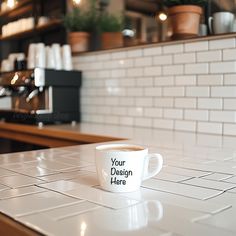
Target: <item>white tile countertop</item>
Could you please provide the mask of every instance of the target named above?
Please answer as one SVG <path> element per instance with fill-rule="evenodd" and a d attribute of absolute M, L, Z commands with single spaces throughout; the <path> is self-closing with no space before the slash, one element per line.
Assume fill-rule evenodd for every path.
<path fill-rule="evenodd" d="M 236 235 L 236 226 L 235 222 L 236 212 L 236 137 L 219 136 L 160 130 L 114 126 L 83 124 L 74 126 L 67 125 L 57 126 L 47 126 L 48 129 L 58 129 L 90 134 L 114 136 L 128 139 L 118 142 L 133 143 L 148 146 L 150 152 L 158 152 L 162 154 L 164 159 L 164 166 L 161 172 L 153 178 L 143 182 L 140 191 L 131 193 L 117 194 L 103 191 L 99 187 L 94 164 L 95 144 L 84 145 L 0 155 L 0 211 L 21 223 L 45 235 L 74 235 L 88 236 L 101 235 L 108 236 L 115 235 L 180 236 L 197 236 L 201 235 L 212 236 Z"/>

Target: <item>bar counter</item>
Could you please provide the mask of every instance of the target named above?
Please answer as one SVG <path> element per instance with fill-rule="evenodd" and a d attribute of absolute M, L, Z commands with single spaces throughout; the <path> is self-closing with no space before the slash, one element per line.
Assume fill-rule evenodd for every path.
<path fill-rule="evenodd" d="M 188 133 L 144 128 L 137 128 L 121 126 L 101 125 L 82 123 L 74 126 L 66 125 L 46 126 L 39 129 L 54 132 L 62 131 L 77 134 L 115 138 L 109 142 L 129 143 L 143 145 L 148 147 L 150 152 L 157 152 L 163 155 L 164 161 L 164 166 L 161 172 L 153 178 L 143 182 L 140 191 L 129 193 L 118 194 L 102 191 L 99 186 L 94 163 L 95 147 L 98 143 L 60 147 L 27 152 L 4 154 L 0 156 L 0 235 L 7 235 L 79 235 L 84 236 L 107 235 L 156 235 L 175 236 L 184 235 L 188 236 L 211 235 L 217 236 L 232 235 L 236 234 L 235 218 L 236 214 L 236 154 L 235 149 L 236 137 Z"/>

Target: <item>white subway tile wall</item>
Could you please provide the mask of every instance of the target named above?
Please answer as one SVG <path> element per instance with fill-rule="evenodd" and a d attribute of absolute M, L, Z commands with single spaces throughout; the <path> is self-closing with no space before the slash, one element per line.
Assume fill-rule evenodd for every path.
<path fill-rule="evenodd" d="M 146 48 L 134 49 L 130 48 L 115 52 L 105 52 L 76 56 L 73 60 L 76 69 L 83 71 L 83 81 L 81 97 L 82 121 L 87 122 L 115 124 L 130 126 L 158 128 L 214 134 L 236 135 L 236 38 L 232 37 L 225 39 L 210 40 L 172 45 L 151 46 Z"/>

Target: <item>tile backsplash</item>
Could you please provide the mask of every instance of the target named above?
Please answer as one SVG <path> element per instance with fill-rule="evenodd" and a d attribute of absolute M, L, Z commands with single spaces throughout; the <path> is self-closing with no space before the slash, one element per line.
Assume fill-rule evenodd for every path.
<path fill-rule="evenodd" d="M 114 51 L 84 54 L 74 58 L 75 68 L 83 71 L 83 81 L 81 97 L 82 121 L 87 122 L 113 124 L 144 127 L 149 127 L 205 133 L 229 135 L 236 135 L 236 38 L 232 37 L 224 39 L 209 39 L 201 41 L 168 45 L 166 44 L 133 49 L 131 48 Z"/>

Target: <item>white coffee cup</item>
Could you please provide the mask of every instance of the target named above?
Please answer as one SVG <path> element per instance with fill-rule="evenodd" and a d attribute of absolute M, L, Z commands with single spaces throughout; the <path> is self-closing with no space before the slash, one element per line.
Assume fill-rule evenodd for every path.
<path fill-rule="evenodd" d="M 230 12 L 217 12 L 213 14 L 213 17 L 209 17 L 208 21 L 210 32 L 216 34 L 220 34 L 227 33 L 231 32 L 234 21 L 234 14 L 233 14 Z"/>
<path fill-rule="evenodd" d="M 200 24 L 199 27 L 199 31 L 198 35 L 201 36 L 206 36 L 207 34 L 207 25 L 205 24 Z"/>
<path fill-rule="evenodd" d="M 27 18 L 27 24 L 26 22 L 27 28 L 28 30 L 33 29 L 35 25 L 35 22 L 34 17 L 31 17 Z"/>
<path fill-rule="evenodd" d="M 29 45 L 28 54 L 27 67 L 28 69 L 32 69 L 35 68 L 36 51 L 37 44 L 30 43 L 32 44 Z"/>
<path fill-rule="evenodd" d="M 45 16 L 40 16 L 38 20 L 38 26 L 41 26 L 49 23 L 49 18 Z"/>
<path fill-rule="evenodd" d="M 11 61 L 10 63 L 9 59 L 4 59 L 3 61 L 2 59 L 1 66 L 1 72 L 7 72 L 12 71 Z"/>
<path fill-rule="evenodd" d="M 46 51 L 44 43 L 38 43 L 36 46 L 35 64 L 35 67 L 44 68 L 46 67 Z"/>
<path fill-rule="evenodd" d="M 23 18 L 22 20 L 21 18 L 21 30 L 24 31 L 28 30 L 28 22 L 27 18 Z"/>
<path fill-rule="evenodd" d="M 71 71 L 73 69 L 72 60 L 71 48 L 70 45 L 63 45 L 61 51 L 62 49 L 62 58 L 63 64 L 62 62 L 63 66 L 63 69 L 67 71 Z"/>
<path fill-rule="evenodd" d="M 96 147 L 96 159 L 95 157 L 97 173 L 99 182 L 102 189 L 113 192 L 131 192 L 139 190 L 140 187 L 143 180 L 149 179 L 159 173 L 162 167 L 163 163 L 163 159 L 161 155 L 156 153 L 148 154 L 148 149 L 144 147 L 136 145 L 128 144 L 109 144 L 105 145 L 101 145 Z M 156 160 L 155 167 L 153 164 L 152 167 L 153 171 L 149 171 L 150 162 L 151 158 Z"/>
<path fill-rule="evenodd" d="M 62 61 L 61 52 L 61 48 L 59 44 L 52 44 L 52 48 L 55 62 L 56 62 L 55 67 L 56 70 L 61 70 L 62 68 Z"/>
<path fill-rule="evenodd" d="M 233 22 L 231 29 L 231 32 L 236 32 L 236 18 Z"/>
<path fill-rule="evenodd" d="M 47 46 L 46 49 L 46 68 L 51 69 L 55 69 L 55 65 L 56 63 L 54 59 L 53 51 L 51 47 Z"/>
<path fill-rule="evenodd" d="M 14 62 L 17 60 L 24 60 L 25 56 L 25 54 L 23 53 L 12 53 L 8 55 L 8 60 L 10 64 L 11 71 L 15 70 L 14 69 Z"/>

